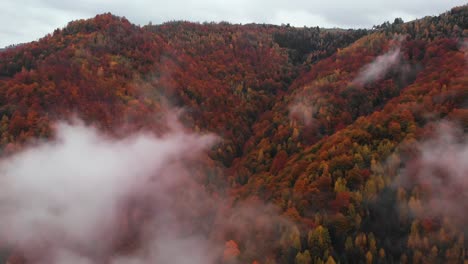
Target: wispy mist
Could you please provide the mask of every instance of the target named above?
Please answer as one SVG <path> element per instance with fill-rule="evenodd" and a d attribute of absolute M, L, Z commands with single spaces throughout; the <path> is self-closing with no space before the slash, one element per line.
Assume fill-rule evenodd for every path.
<path fill-rule="evenodd" d="M 416 199 L 421 206 L 415 206 L 411 208 L 416 215 L 423 217 L 446 217 L 455 223 L 464 226 L 468 223 L 466 216 L 468 209 L 468 142 L 462 130 L 450 123 L 443 122 L 436 127 L 434 136 L 420 144 L 416 146 L 418 154 L 417 158 L 407 163 L 405 168 L 397 180 L 397 184 L 409 187 L 418 186 L 421 188 L 421 194 Z"/>
<path fill-rule="evenodd" d="M 312 124 L 314 120 L 313 115 L 314 114 L 315 114 L 317 110 L 315 106 L 313 105 L 308 105 L 304 103 L 297 100 L 297 102 L 289 106 L 289 118 L 293 120 L 298 120 L 304 124 L 306 126 L 308 126 Z"/>
<path fill-rule="evenodd" d="M 187 133 L 176 120 L 168 120 L 169 129 L 165 134 L 157 136 L 149 132 L 140 132 L 117 138 L 104 133 L 79 121 L 55 124 L 56 139 L 27 147 L 22 151 L 0 160 L 1 179 L 0 206 L 0 247 L 14 250 L 24 256 L 28 263 L 65 263 L 92 264 L 96 263 L 125 264 L 155 263 L 204 264 L 218 263 L 228 257 L 230 263 L 238 263 L 236 254 L 228 254 L 238 243 L 245 256 L 252 260 L 265 257 L 278 247 L 279 230 L 290 223 L 279 215 L 274 207 L 258 201 L 236 202 L 215 192 L 208 191 L 203 183 L 209 169 L 213 169 L 213 163 L 207 158 L 206 150 L 219 140 L 216 136 Z"/>
<path fill-rule="evenodd" d="M 153 222 L 156 214 L 160 230 L 165 230 L 166 234 L 164 246 L 157 248 L 158 260 L 169 254 L 173 257 L 182 257 L 165 247 L 177 248 L 191 247 L 183 255 L 191 260 L 177 263 L 210 263 L 209 255 L 204 253 L 203 244 L 193 240 L 195 236 L 188 239 L 170 240 L 170 236 L 178 236 L 174 233 L 182 224 L 179 215 L 190 208 L 182 208 L 172 200 L 176 198 L 199 199 L 195 182 L 191 179 L 187 163 L 194 160 L 215 141 L 215 136 L 190 134 L 177 130 L 160 137 L 147 133 L 138 133 L 119 139 L 111 139 L 93 128 L 78 122 L 74 124 L 62 123 L 57 124 L 56 140 L 27 148 L 21 152 L 2 160 L 0 164 L 2 190 L 0 194 L 0 240 L 2 244 L 21 249 L 27 255 L 41 263 L 98 263 L 97 259 L 106 258 L 124 234 L 131 233 L 127 218 L 137 221 L 145 218 L 142 209 L 151 210 Z M 146 208 L 136 201 L 148 199 Z"/>
<path fill-rule="evenodd" d="M 390 50 L 384 54 L 379 56 L 372 62 L 361 69 L 357 77 L 353 81 L 354 84 L 363 85 L 377 81 L 385 77 L 385 76 L 391 69 L 399 64 L 401 59 L 401 51 L 399 46 Z"/>

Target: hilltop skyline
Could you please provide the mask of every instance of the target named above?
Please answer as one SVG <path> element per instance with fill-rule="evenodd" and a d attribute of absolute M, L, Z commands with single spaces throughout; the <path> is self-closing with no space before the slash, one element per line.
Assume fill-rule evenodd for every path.
<path fill-rule="evenodd" d="M 386 21 L 392 22 L 394 18 L 401 17 L 405 22 L 430 15 L 437 15 L 448 10 L 452 7 L 465 4 L 463 0 L 433 1 L 394 1 L 390 2 L 362 0 L 350 2 L 341 0 L 323 2 L 298 0 L 290 1 L 240 1 L 219 3 L 211 0 L 196 1 L 180 0 L 164 3 L 157 1 L 139 0 L 130 2 L 126 1 L 114 1 L 110 3 L 102 1 L 66 1 L 44 0 L 40 1 L 22 0 L 4 2 L 2 6 L 0 21 L 3 26 L 0 29 L 0 48 L 16 44 L 34 41 L 59 28 L 64 27 L 69 21 L 94 17 L 96 14 L 110 12 L 119 16 L 125 16 L 134 24 L 144 25 L 149 23 L 158 24 L 174 20 L 186 20 L 194 22 L 214 22 L 227 21 L 233 23 L 247 23 L 288 24 L 299 27 L 306 26 L 311 27 L 370 28 L 374 25 L 378 25 Z"/>

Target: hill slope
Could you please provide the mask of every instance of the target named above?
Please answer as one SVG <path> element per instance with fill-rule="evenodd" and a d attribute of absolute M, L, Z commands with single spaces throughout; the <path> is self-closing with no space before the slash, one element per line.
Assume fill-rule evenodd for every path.
<path fill-rule="evenodd" d="M 2 156 L 6 158 L 28 148 L 32 139 L 52 139 L 57 132 L 54 128 L 57 121 L 80 119 L 117 139 L 144 129 L 161 136 L 173 130 L 166 117 L 181 107 L 179 130 L 217 134 L 222 140 L 190 162 L 190 176 L 196 180 L 179 188 L 196 188 L 199 202 L 193 203 L 176 196 L 171 204 L 181 216 L 192 220 L 182 226 L 181 236 L 197 235 L 206 238 L 215 255 L 210 261 L 217 263 L 377 263 L 410 262 L 417 263 L 466 263 L 466 213 L 467 207 L 466 135 L 468 120 L 467 34 L 468 8 L 463 5 L 437 17 L 428 17 L 407 23 L 397 20 L 372 30 L 333 30 L 264 25 L 200 24 L 185 22 L 173 22 L 155 26 L 137 27 L 125 19 L 107 13 L 88 20 L 75 21 L 38 41 L 0 52 L 0 125 Z M 138 200 L 122 213 L 122 225 L 108 250 L 96 253 L 81 252 L 94 263 L 116 263 L 111 256 L 129 256 L 146 248 L 144 236 L 159 198 L 151 196 Z M 48 260 L 20 245 L 5 243 L 11 263 L 32 263 Z M 449 159 L 432 159 L 447 154 L 454 155 Z M 462 186 L 457 195 L 453 193 L 454 186 Z M 196 213 L 188 209 L 194 205 Z"/>

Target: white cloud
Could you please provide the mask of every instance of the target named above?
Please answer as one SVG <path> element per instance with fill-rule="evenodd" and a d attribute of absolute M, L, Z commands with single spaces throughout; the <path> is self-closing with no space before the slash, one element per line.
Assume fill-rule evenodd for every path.
<path fill-rule="evenodd" d="M 209 244 L 196 235 L 179 238 L 179 233 L 186 222 L 191 223 L 190 206 L 195 210 L 199 207 L 207 206 L 203 189 L 198 188 L 188 169 L 188 162 L 196 160 L 202 151 L 210 146 L 215 140 L 214 136 L 192 134 L 177 130 L 160 137 L 147 133 L 139 133 L 119 139 L 112 139 L 93 128 L 79 123 L 73 125 L 62 123 L 57 124 L 57 139 L 31 147 L 0 161 L 2 191 L 0 193 L 0 243 L 9 245 L 22 250 L 29 256 L 38 257 L 38 262 L 51 263 L 99 263 L 96 258 L 107 255 L 121 235 L 126 233 L 124 221 L 131 221 L 132 215 L 128 216 L 128 212 L 145 205 L 154 210 L 150 217 L 158 223 L 158 239 L 149 238 L 150 243 L 158 243 L 156 249 L 152 249 L 155 259 L 165 259 L 176 250 L 181 250 L 189 246 L 191 250 L 176 252 L 180 258 L 187 258 L 200 261 L 190 263 L 212 263 L 212 257 L 205 252 Z M 138 205 L 130 206 L 129 201 L 144 199 Z M 163 233 L 167 248 L 161 248 Z M 188 197 L 192 201 L 188 203 L 180 200 Z"/>
<path fill-rule="evenodd" d="M 360 71 L 358 75 L 353 81 L 354 84 L 364 85 L 381 79 L 385 77 L 385 76 L 389 71 L 400 63 L 401 55 L 400 47 L 397 47 L 379 56 L 372 62 L 363 67 Z"/>
<path fill-rule="evenodd" d="M 217 137 L 186 132 L 177 121 L 168 118 L 169 131 L 162 136 L 141 132 L 118 138 L 111 137 L 92 127 L 84 125 L 80 122 L 56 124 L 56 139 L 27 147 L 22 151 L 0 160 L 0 242 L 2 248 L 12 248 L 37 264 L 57 264 L 66 263 L 89 264 L 100 263 L 123 264 L 161 263 L 196 264 L 216 264 L 223 256 L 223 251 L 226 241 L 234 240 L 250 249 L 256 248 L 256 256 L 260 259 L 278 248 L 277 231 L 290 224 L 288 220 L 282 218 L 275 207 L 255 200 L 233 202 L 218 193 L 208 192 L 204 184 L 206 170 L 217 170 L 212 163 L 203 165 L 206 160 L 205 151 L 217 141 Z M 258 237 L 264 238 L 266 242 L 258 245 Z M 128 244 L 136 245 L 129 249 Z"/>
<path fill-rule="evenodd" d="M 418 155 L 414 159 L 407 161 L 405 167 L 396 180 L 396 185 L 411 188 L 418 185 L 422 194 L 409 201 L 409 206 L 413 213 L 421 217 L 445 217 L 455 224 L 465 228 L 468 223 L 466 213 L 468 209 L 468 165 L 466 161 L 468 160 L 468 143 L 465 137 L 463 137 L 463 130 L 455 125 L 448 122 L 444 121 L 434 126 L 433 136 L 419 144 L 412 146 Z"/>

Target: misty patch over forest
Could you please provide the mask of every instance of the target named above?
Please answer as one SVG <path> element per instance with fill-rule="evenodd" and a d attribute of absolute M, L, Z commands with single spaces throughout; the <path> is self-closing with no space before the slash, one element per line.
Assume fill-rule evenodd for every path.
<path fill-rule="evenodd" d="M 466 4 L 436 16 L 404 22 L 399 18 L 368 30 L 349 29 L 299 28 L 286 25 L 172 22 L 140 27 L 121 17 L 107 13 L 85 20 L 76 20 L 37 41 L 8 48 L 0 53 L 0 260 L 10 264 L 47 263 L 252 263 L 466 263 L 468 193 L 467 188 L 467 55 L 466 34 L 468 10 Z"/>

